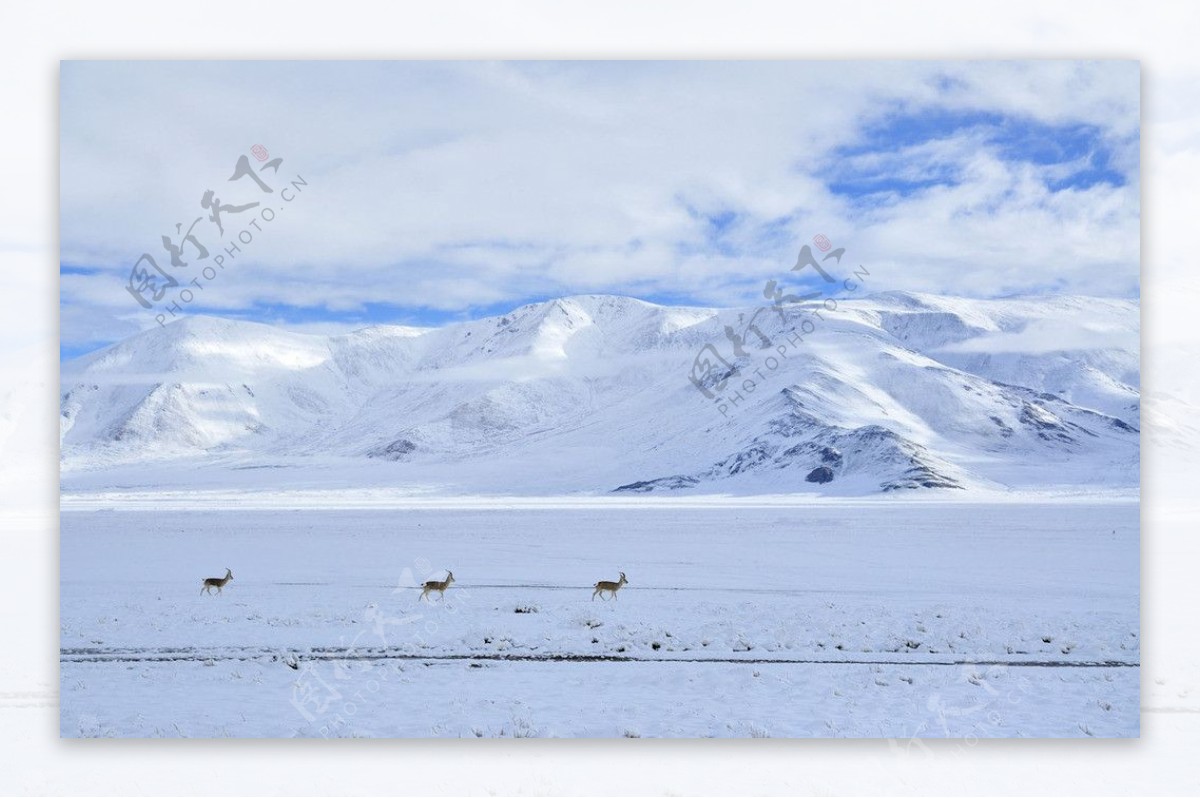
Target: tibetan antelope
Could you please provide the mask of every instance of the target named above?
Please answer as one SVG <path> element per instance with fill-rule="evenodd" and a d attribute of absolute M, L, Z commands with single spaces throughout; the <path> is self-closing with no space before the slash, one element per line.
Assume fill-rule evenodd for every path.
<path fill-rule="evenodd" d="M 203 580 L 201 593 L 207 592 L 210 594 L 213 587 L 217 588 L 218 594 L 221 594 L 223 586 L 233 579 L 233 576 L 230 569 L 226 568 L 226 575 L 222 578 L 207 578 Z"/>
<path fill-rule="evenodd" d="M 613 599 L 616 599 L 617 593 L 621 587 L 628 583 L 624 572 L 620 572 L 620 577 L 619 581 L 600 581 L 594 584 L 593 601 L 598 594 L 602 600 L 606 600 L 603 594 L 606 592 L 611 593 Z"/>
<path fill-rule="evenodd" d="M 427 596 L 431 591 L 437 591 L 444 601 L 445 590 L 455 581 L 452 572 L 448 570 L 446 579 L 442 581 L 433 580 L 427 581 L 423 584 L 423 590 L 418 600 L 424 599 L 428 601 Z"/>

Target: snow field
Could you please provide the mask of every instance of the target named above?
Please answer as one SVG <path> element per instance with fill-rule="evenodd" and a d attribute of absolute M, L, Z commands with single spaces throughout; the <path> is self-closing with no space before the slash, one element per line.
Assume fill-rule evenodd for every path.
<path fill-rule="evenodd" d="M 615 508 L 242 511 L 64 512 L 62 528 L 62 735 L 67 736 L 938 736 L 1130 736 L 1138 731 L 1138 516 L 1136 503 L 1012 505 L 867 504 L 805 508 Z M 448 566 L 457 579 L 442 601 L 418 602 L 420 581 L 441 577 Z M 591 584 L 624 570 L 630 581 L 614 601 L 591 600 Z M 235 574 L 221 597 L 199 595 L 201 578 L 222 575 L 226 566 Z"/>

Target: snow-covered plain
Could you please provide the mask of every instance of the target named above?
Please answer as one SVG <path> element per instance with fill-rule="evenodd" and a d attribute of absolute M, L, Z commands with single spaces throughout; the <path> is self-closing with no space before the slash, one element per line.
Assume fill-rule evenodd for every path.
<path fill-rule="evenodd" d="M 512 736 L 618 737 L 623 736 L 883 736 L 911 746 L 911 738 L 1042 736 L 1137 736 L 1139 729 L 1138 507 L 1136 501 L 975 502 L 877 498 L 822 504 L 750 503 L 720 507 L 614 498 L 613 503 L 478 504 L 466 510 L 442 506 L 357 509 L 65 510 L 62 516 L 61 733 L 65 736 Z M 418 602 L 417 582 L 441 577 L 449 567 L 457 579 L 442 601 Z M 591 600 L 591 584 L 621 572 L 630 580 L 614 601 Z M 235 575 L 221 596 L 200 595 L 201 578 L 221 575 L 228 566 Z"/>

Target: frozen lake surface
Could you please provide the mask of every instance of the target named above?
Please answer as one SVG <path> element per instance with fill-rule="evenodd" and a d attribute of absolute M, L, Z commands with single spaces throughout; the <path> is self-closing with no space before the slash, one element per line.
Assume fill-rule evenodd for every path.
<path fill-rule="evenodd" d="M 69 511 L 62 513 L 61 732 L 64 736 L 485 736 L 857 736 L 884 737 L 1137 736 L 1139 728 L 1139 512 L 1136 501 L 983 504 L 867 501 L 797 507 L 547 503 L 544 507 L 478 503 L 470 508 Z M 448 567 L 457 579 L 441 601 L 418 602 L 420 581 L 442 578 Z M 594 581 L 629 577 L 615 601 L 590 600 Z M 227 567 L 235 574 L 220 596 L 199 595 L 202 577 L 222 575 Z"/>

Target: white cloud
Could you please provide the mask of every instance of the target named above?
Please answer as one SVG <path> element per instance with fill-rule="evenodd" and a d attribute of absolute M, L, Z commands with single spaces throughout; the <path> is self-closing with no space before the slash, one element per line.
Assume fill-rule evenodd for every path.
<path fill-rule="evenodd" d="M 1127 295 L 1137 287 L 1138 176 L 1122 189 L 1101 184 L 1086 191 L 1050 192 L 1031 165 L 1003 160 L 965 132 L 902 153 L 913 173 L 950 164 L 964 179 L 866 211 L 833 194 L 817 175 L 833 149 L 855 140 L 866 121 L 889 109 L 939 106 L 1027 115 L 1043 121 L 1094 124 L 1115 143 L 1137 141 L 1137 65 L 1063 62 L 963 63 L 620 62 L 616 63 L 65 63 L 62 78 L 62 257 L 65 263 L 101 267 L 99 274 L 63 277 L 64 341 L 88 336 L 75 322 L 108 314 L 106 329 L 139 310 L 122 287 L 132 261 L 178 223 L 201 216 L 200 194 L 211 187 L 228 202 L 259 199 L 251 185 L 225 183 L 237 156 L 259 142 L 284 159 L 279 176 L 303 175 L 310 185 L 257 239 L 203 294 L 205 302 L 221 311 L 245 310 L 257 303 L 353 311 L 370 302 L 454 311 L 554 294 L 601 292 L 675 295 L 723 305 L 754 301 L 763 281 L 787 273 L 799 242 L 825 231 L 872 270 L 872 286 L 979 295 L 1042 290 Z M 738 214 L 718 243 L 706 215 Z M 779 226 L 778 235 L 763 237 L 769 223 Z"/>

